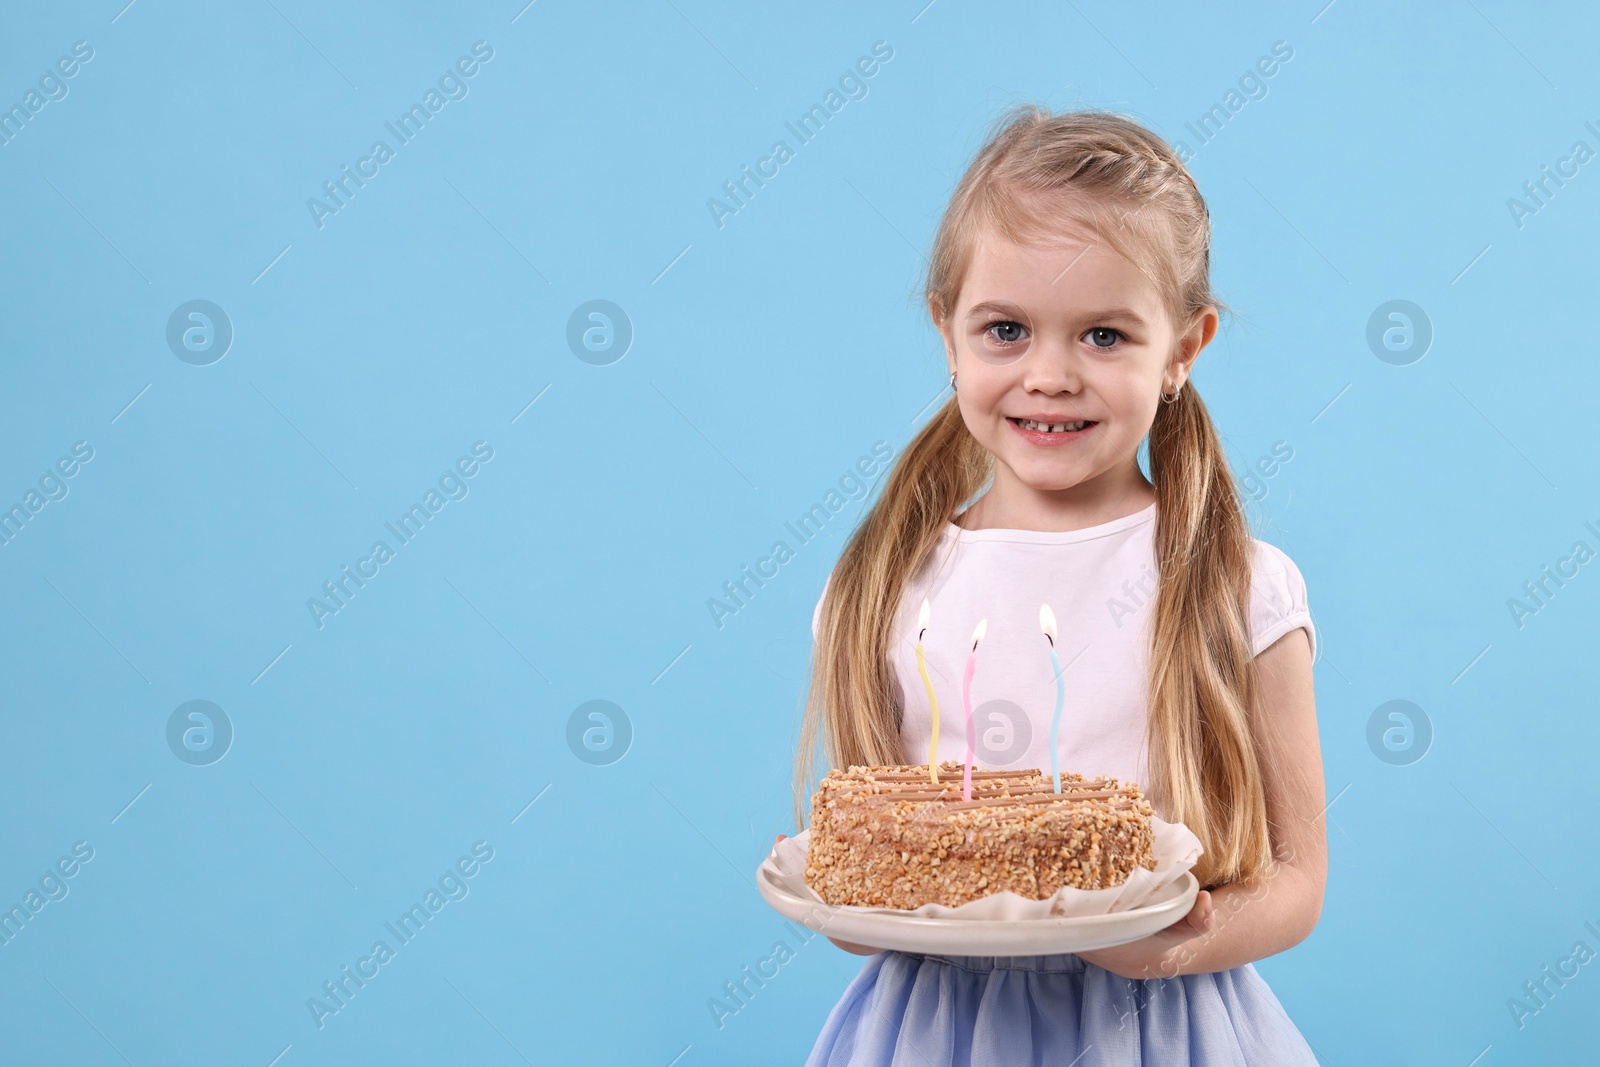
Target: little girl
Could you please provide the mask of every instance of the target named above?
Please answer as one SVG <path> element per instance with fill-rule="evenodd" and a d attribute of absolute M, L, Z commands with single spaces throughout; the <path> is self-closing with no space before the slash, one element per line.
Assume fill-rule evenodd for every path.
<path fill-rule="evenodd" d="M 1251 963 L 1300 943 L 1318 922 L 1326 873 L 1323 786 L 1312 685 L 1314 633 L 1300 571 L 1281 550 L 1252 538 L 1216 431 L 1188 376 L 1225 308 L 1209 289 L 1209 212 L 1191 176 L 1165 141 L 1129 119 L 1099 110 L 1054 115 L 1030 104 L 1004 117 L 957 187 L 935 238 L 924 291 L 944 343 L 954 395 L 911 441 L 829 577 L 814 618 L 815 650 L 795 778 L 796 825 L 806 826 L 819 737 L 830 766 L 965 760 L 967 736 L 959 685 L 978 621 L 987 620 L 971 690 L 978 766 L 1050 769 L 1056 682 L 1039 606 L 1051 605 L 1066 696 L 1056 739 L 1060 770 L 1140 782 L 1163 819 L 1188 825 L 1205 847 L 1194 871 L 1203 889 L 1185 919 L 1135 942 L 1076 954 L 964 958 L 834 943 L 870 958 L 829 1015 L 807 1067 L 1097 1065 L 1315 1065 L 1312 1051 Z M 920 639 L 941 715 L 938 743 L 914 653 Z M 1148 437 L 1149 479 L 1136 457 Z"/>

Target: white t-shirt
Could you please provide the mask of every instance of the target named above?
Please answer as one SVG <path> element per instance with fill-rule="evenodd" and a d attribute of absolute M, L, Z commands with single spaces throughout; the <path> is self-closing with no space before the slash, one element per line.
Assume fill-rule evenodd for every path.
<path fill-rule="evenodd" d="M 965 761 L 966 736 L 962 683 L 977 624 L 986 619 L 986 631 L 976 653 L 971 695 L 975 730 L 974 767 L 1036 769 L 1049 776 L 1051 723 L 1057 697 L 1056 673 L 1040 623 L 1040 603 L 1050 605 L 1058 628 L 1055 644 L 1064 691 L 1059 727 L 1059 770 L 1146 783 L 1147 672 L 1157 568 L 1154 547 L 1155 503 L 1136 513 L 1075 532 L 1045 532 L 1004 529 L 965 530 L 950 522 L 929 561 L 908 585 L 890 640 L 891 674 L 898 689 L 903 763 L 927 764 L 931 734 L 930 703 L 916 663 L 917 617 L 925 596 L 931 609 L 923 650 L 940 712 L 937 760 Z M 1315 659 L 1315 635 L 1302 576 L 1286 553 L 1255 539 L 1249 617 L 1252 654 L 1258 654 L 1294 628 L 1305 627 Z M 815 637 L 822 607 L 819 599 L 812 624 Z"/>

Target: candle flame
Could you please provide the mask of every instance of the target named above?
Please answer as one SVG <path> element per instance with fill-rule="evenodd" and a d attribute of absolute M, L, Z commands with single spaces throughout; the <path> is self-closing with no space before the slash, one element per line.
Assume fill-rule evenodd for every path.
<path fill-rule="evenodd" d="M 1040 618 L 1041 631 L 1047 636 L 1053 647 L 1055 639 L 1058 634 L 1056 620 L 1052 610 L 1048 604 L 1041 604 L 1039 619 Z"/>
<path fill-rule="evenodd" d="M 986 630 L 987 620 L 985 619 L 980 621 L 974 631 L 973 638 L 973 650 L 975 651 L 979 643 L 984 637 Z"/>
<path fill-rule="evenodd" d="M 919 643 L 922 635 L 928 627 L 930 613 L 930 607 L 928 599 L 925 597 L 922 601 L 918 616 L 919 636 Z"/>

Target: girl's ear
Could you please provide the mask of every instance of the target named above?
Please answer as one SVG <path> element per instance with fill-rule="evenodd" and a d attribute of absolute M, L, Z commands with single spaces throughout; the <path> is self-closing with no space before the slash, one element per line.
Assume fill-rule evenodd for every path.
<path fill-rule="evenodd" d="M 928 300 L 928 306 L 931 320 L 940 334 L 946 351 L 948 371 L 953 374 L 957 370 L 953 340 L 946 323 L 942 321 L 940 311 L 931 296 Z"/>
<path fill-rule="evenodd" d="M 1166 369 L 1174 389 L 1183 386 L 1202 350 L 1215 336 L 1219 320 L 1216 308 L 1210 304 L 1195 311 L 1186 330 L 1177 340 L 1174 346 L 1173 357 Z"/>

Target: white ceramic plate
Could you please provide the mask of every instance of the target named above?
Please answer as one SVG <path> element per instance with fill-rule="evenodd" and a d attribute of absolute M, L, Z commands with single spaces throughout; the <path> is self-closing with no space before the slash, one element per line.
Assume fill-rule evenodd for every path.
<path fill-rule="evenodd" d="M 772 907 L 786 917 L 833 938 L 875 948 L 949 955 L 986 956 L 1038 955 L 1086 951 L 1132 941 L 1150 935 L 1182 919 L 1191 908 L 1200 888 L 1192 872 L 1161 888 L 1141 907 L 1106 914 L 1014 920 L 941 918 L 895 913 L 880 909 L 827 905 L 809 891 L 803 896 L 793 890 L 794 879 L 781 874 L 775 849 L 762 863 L 755 878 L 761 894 Z M 791 845 L 793 837 L 778 846 Z"/>

